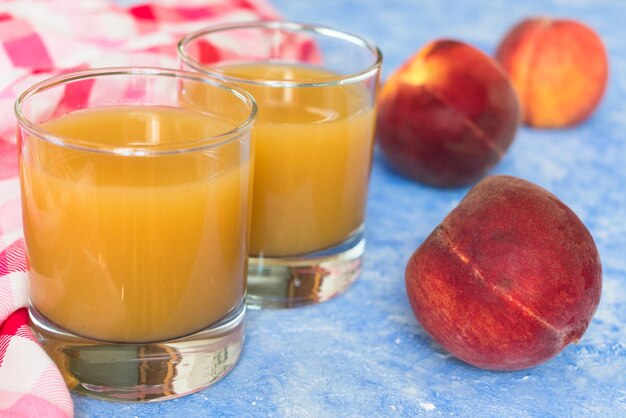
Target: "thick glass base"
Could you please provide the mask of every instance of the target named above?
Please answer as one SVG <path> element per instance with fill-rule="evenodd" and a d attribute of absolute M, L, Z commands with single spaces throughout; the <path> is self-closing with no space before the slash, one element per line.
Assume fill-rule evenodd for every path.
<path fill-rule="evenodd" d="M 273 308 L 291 308 L 323 302 L 347 290 L 358 277 L 361 270 L 362 258 L 365 247 L 365 239 L 362 229 L 337 246 L 315 253 L 297 256 L 281 258 L 261 257 L 250 257 L 247 277 L 248 283 L 246 303 L 250 309 Z"/>
<path fill-rule="evenodd" d="M 244 336 L 243 322 L 246 306 L 242 303 L 221 321 L 204 330 L 178 339 L 151 343 L 112 343 L 89 339 L 69 333 L 48 322 L 41 314 L 30 307 L 31 329 L 61 371 L 69 388 L 75 392 L 102 399 L 129 402 L 146 402 L 176 398 L 206 388 L 227 374 L 238 361 L 242 349 Z"/>

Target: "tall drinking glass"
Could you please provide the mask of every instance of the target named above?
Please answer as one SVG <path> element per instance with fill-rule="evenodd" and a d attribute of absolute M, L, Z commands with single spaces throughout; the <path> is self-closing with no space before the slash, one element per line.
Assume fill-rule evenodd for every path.
<path fill-rule="evenodd" d="M 78 72 L 46 80 L 26 90 L 16 102 L 24 231 L 29 269 L 30 314 L 34 333 L 60 368 L 70 389 L 97 397 L 129 401 L 157 400 L 180 396 L 203 388 L 225 375 L 236 364 L 242 348 L 246 266 L 248 258 L 248 200 L 250 193 L 251 153 L 250 131 L 257 109 L 251 96 L 237 87 L 207 76 L 174 70 L 138 68 L 110 68 Z M 191 93 L 203 92 L 203 102 L 196 102 Z"/>
<path fill-rule="evenodd" d="M 242 87 L 253 95 L 259 107 L 258 119 L 253 130 L 255 153 L 251 242 L 248 278 L 248 305 L 254 307 L 289 307 L 324 301 L 347 289 L 359 274 L 365 245 L 364 219 L 374 137 L 375 107 L 382 57 L 378 48 L 362 38 L 330 28 L 278 21 L 262 21 L 213 27 L 188 35 L 179 42 L 179 55 L 183 68 L 220 77 Z"/>

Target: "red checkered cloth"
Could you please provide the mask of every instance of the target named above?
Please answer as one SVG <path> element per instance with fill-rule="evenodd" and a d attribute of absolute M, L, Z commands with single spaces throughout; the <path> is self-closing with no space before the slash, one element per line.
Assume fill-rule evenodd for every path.
<path fill-rule="evenodd" d="M 278 18 L 278 13 L 264 0 L 171 0 L 125 8 L 119 7 L 106 0 L 72 0 L 14 1 L 0 0 L 0 417 L 73 417 L 73 403 L 60 373 L 35 340 L 28 326 L 25 249 L 22 236 L 21 209 L 13 105 L 16 98 L 26 87 L 53 75 L 82 68 L 123 65 L 178 67 L 176 56 L 176 42 L 182 35 L 219 22 Z"/>

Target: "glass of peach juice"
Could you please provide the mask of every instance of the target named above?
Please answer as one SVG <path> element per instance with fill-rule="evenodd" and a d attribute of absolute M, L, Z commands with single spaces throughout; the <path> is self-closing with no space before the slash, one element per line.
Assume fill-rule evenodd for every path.
<path fill-rule="evenodd" d="M 182 68 L 218 77 L 240 86 L 252 94 L 259 106 L 258 117 L 252 133 L 255 149 L 255 159 L 247 303 L 249 307 L 292 307 L 324 301 L 348 289 L 360 273 L 365 243 L 363 227 L 374 138 L 376 100 L 382 56 L 378 48 L 370 42 L 359 37 L 329 28 L 281 21 L 262 21 L 230 24 L 208 28 L 186 36 L 179 42 L 178 51 Z"/>
<path fill-rule="evenodd" d="M 140 68 L 108 68 L 72 73 L 43 81 L 26 90 L 16 102 L 24 234 L 27 254 L 31 326 L 38 339 L 57 364 L 71 390 L 100 398 L 137 402 L 177 397 L 206 387 L 230 371 L 239 358 L 243 340 L 245 280 L 248 256 L 249 204 L 252 157 L 250 133 L 256 114 L 256 103 L 246 91 L 212 77 L 175 70 Z M 203 93 L 203 101 L 199 104 L 190 93 Z"/>

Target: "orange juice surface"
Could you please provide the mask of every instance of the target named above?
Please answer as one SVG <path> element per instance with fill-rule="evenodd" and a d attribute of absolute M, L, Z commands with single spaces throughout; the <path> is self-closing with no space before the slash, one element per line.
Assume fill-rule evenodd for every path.
<path fill-rule="evenodd" d="M 141 342 L 171 339 L 201 330 L 225 316 L 243 298 L 247 253 L 247 205 L 250 156 L 238 139 L 219 147 L 190 152 L 159 155 L 117 155 L 56 146 L 35 137 L 22 138 L 21 173 L 22 177 L 24 228 L 30 267 L 29 276 L 31 304 L 52 322 L 76 334 L 107 341 Z M 87 141 L 119 147 L 141 146 L 149 151 L 169 148 L 222 133 L 232 128 L 217 118 L 179 109 L 162 107 L 124 106 L 77 111 L 46 123 L 42 128 L 73 143 Z"/>
<path fill-rule="evenodd" d="M 375 112 L 370 94 L 363 82 L 354 84 L 308 87 L 270 87 L 245 82 L 239 84 L 254 96 L 259 110 L 253 133 L 255 141 L 255 164 L 252 221 L 250 252 L 254 256 L 288 256 L 320 250 L 341 242 L 363 224 L 374 136 Z M 337 75 L 331 72 L 317 68 L 286 64 L 241 64 L 221 67 L 221 71 L 228 75 L 248 80 L 295 80 L 301 82 L 324 82 Z"/>

